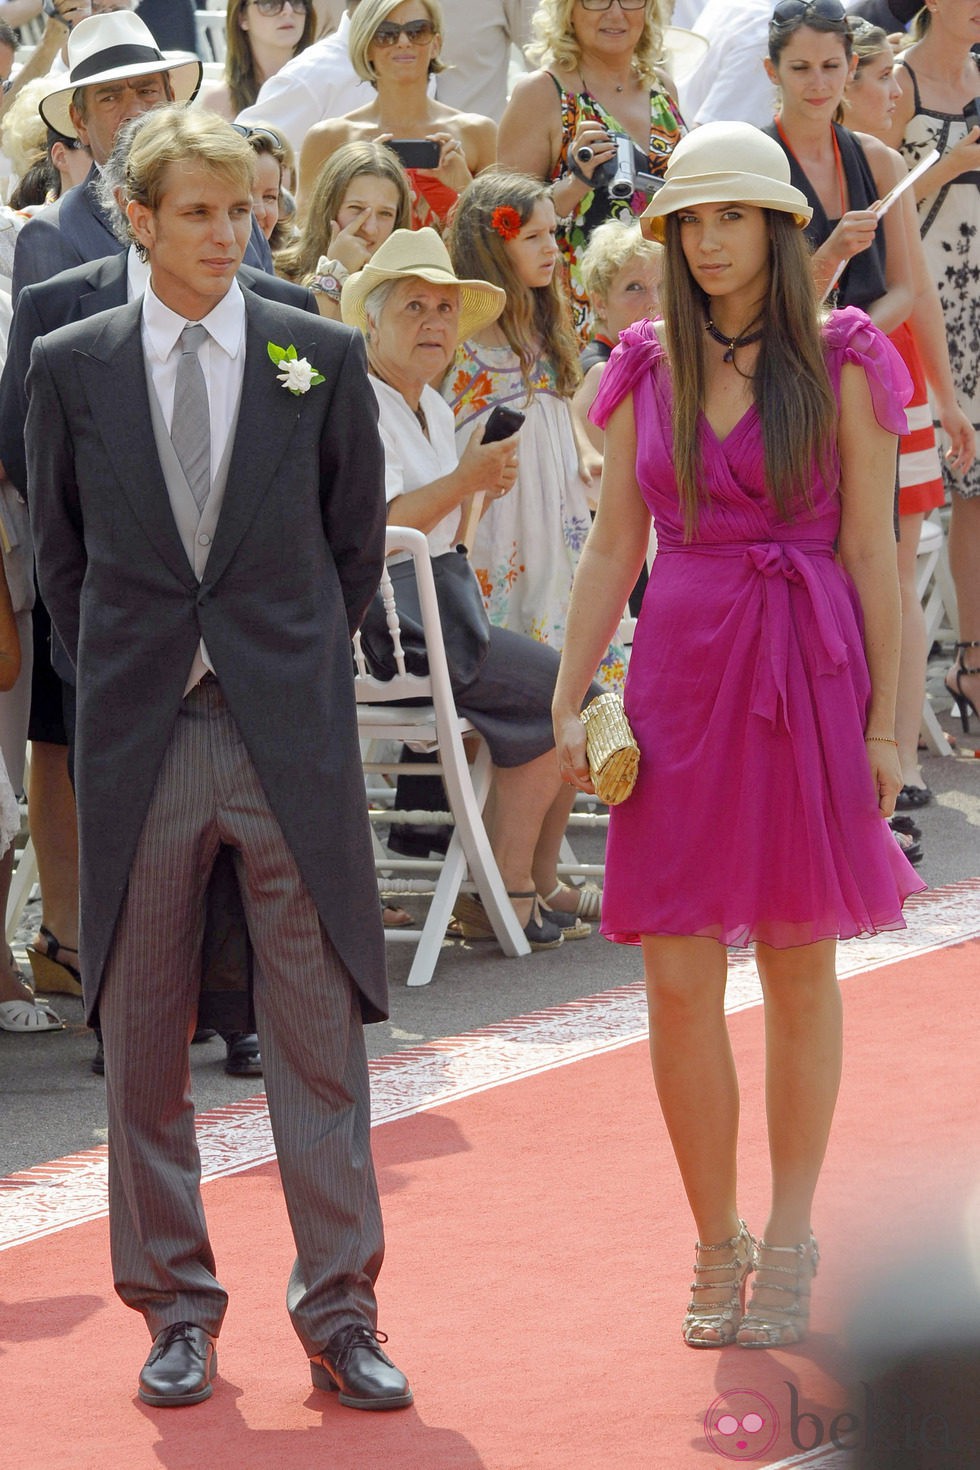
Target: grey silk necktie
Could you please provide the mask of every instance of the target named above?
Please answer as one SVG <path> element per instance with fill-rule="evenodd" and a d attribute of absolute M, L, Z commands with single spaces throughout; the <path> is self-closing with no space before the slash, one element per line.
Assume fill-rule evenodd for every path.
<path fill-rule="evenodd" d="M 187 324 L 180 336 L 181 354 L 177 367 L 171 437 L 173 445 L 199 510 L 203 508 L 210 490 L 210 461 L 211 455 L 209 403 L 205 378 L 198 354 L 199 347 L 208 338 L 208 331 L 202 324 Z"/>

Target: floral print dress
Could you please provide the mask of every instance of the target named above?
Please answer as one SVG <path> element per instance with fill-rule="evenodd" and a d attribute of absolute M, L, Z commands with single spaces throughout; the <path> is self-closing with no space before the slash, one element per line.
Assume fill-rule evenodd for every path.
<path fill-rule="evenodd" d="M 582 199 L 573 215 L 559 222 L 557 237 L 565 268 L 567 284 L 573 307 L 575 327 L 583 347 L 588 343 L 591 333 L 592 315 L 578 263 L 593 230 L 600 224 L 613 217 L 633 218 L 643 212 L 650 197 L 639 190 L 628 200 L 611 200 L 604 189 L 589 191 Z M 585 120 L 597 120 L 611 134 L 626 132 L 621 124 L 586 90 L 577 93 L 565 90 L 550 72 L 559 94 L 561 107 L 562 143 L 552 176 L 554 181 L 570 170 L 569 150 L 579 123 Z M 650 92 L 651 117 L 647 172 L 656 177 L 663 176 L 672 151 L 687 129 L 673 100 L 658 84 Z"/>
<path fill-rule="evenodd" d="M 568 401 L 557 392 L 553 369 L 547 359 L 538 359 L 532 377 L 534 396 L 528 402 L 518 360 L 509 346 L 491 347 L 462 342 L 441 389 L 455 416 L 457 447 L 461 455 L 470 437 L 498 403 L 527 414 L 520 435 L 518 480 L 510 493 L 492 502 L 480 521 L 470 556 L 492 624 L 528 635 L 560 650 L 563 646 L 572 579 L 591 524 L 586 485 L 581 478 Z M 596 676 L 607 689 L 621 689 L 625 675 L 625 652 L 620 646 L 612 645 Z"/>

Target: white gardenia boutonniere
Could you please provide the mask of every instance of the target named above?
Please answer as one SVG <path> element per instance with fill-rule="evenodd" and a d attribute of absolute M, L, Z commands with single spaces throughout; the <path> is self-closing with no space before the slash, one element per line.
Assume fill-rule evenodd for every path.
<path fill-rule="evenodd" d="M 268 341 L 267 348 L 269 357 L 278 369 L 278 381 L 295 396 L 305 394 L 312 387 L 323 383 L 326 379 L 304 358 L 298 358 L 295 346 L 291 344 L 284 348 Z"/>

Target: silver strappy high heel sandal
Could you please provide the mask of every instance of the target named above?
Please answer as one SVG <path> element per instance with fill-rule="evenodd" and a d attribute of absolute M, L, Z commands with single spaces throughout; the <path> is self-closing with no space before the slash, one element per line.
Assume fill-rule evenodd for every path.
<path fill-rule="evenodd" d="M 816 1240 L 811 1233 L 808 1241 L 794 1246 L 771 1246 L 761 1239 L 757 1242 L 757 1274 L 751 1299 L 735 1338 L 740 1347 L 765 1348 L 788 1346 L 801 1341 L 808 1329 L 810 1309 L 810 1285 L 819 1265 L 819 1253 Z M 760 1292 L 779 1294 L 775 1303 L 757 1301 Z"/>
<path fill-rule="evenodd" d="M 725 1241 L 708 1245 L 698 1242 L 690 1302 L 682 1326 L 683 1339 L 690 1347 L 710 1349 L 720 1348 L 734 1343 L 744 1308 L 745 1286 L 748 1275 L 756 1266 L 756 1242 L 741 1219 L 738 1233 Z M 702 1260 L 702 1256 L 717 1256 L 711 1263 Z"/>

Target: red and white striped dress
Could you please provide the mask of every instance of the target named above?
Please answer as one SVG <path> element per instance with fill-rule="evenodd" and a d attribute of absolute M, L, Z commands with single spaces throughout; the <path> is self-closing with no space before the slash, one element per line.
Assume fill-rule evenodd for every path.
<path fill-rule="evenodd" d="M 926 514 L 944 503 L 945 493 L 931 407 L 928 397 L 924 372 L 914 336 L 907 321 L 889 334 L 889 339 L 900 354 L 908 369 L 914 385 L 913 397 L 905 407 L 910 432 L 900 438 L 899 474 L 899 515 Z"/>

